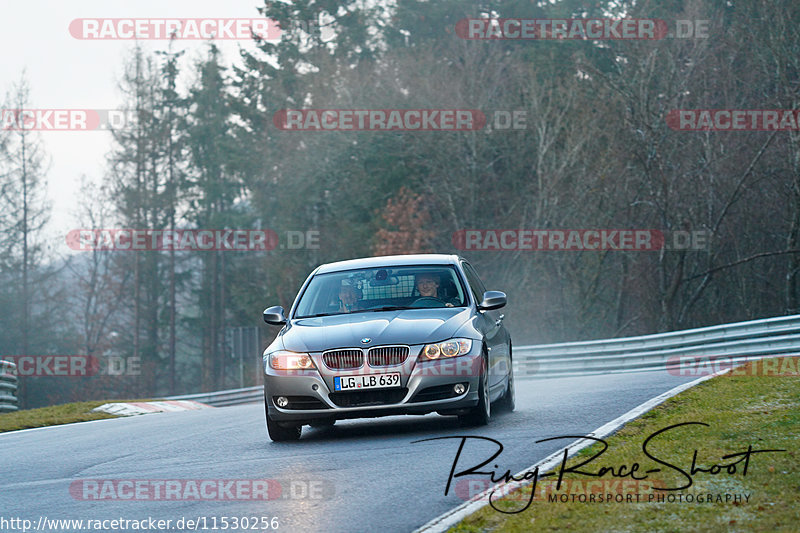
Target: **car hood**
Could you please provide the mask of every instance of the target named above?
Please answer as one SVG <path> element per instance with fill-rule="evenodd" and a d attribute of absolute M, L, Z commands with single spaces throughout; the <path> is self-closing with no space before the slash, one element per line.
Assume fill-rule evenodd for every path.
<path fill-rule="evenodd" d="M 293 320 L 289 328 L 284 331 L 282 338 L 284 349 L 300 352 L 319 352 L 335 348 L 364 347 L 393 344 L 410 345 L 441 341 L 453 337 L 460 327 L 471 318 L 471 310 L 467 308 L 436 308 L 393 311 L 367 312 Z M 360 342 L 365 338 L 372 339 L 367 343 Z"/>

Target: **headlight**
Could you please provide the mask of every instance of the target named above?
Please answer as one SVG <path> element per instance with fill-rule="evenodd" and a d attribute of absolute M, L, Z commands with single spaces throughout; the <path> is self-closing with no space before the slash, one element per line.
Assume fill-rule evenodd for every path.
<path fill-rule="evenodd" d="M 271 368 L 278 370 L 307 370 L 316 368 L 311 358 L 308 354 L 280 350 L 269 354 L 269 364 Z"/>
<path fill-rule="evenodd" d="M 420 355 L 420 361 L 435 360 L 454 357 L 469 353 L 472 347 L 472 340 L 468 339 L 457 338 L 434 344 L 429 344 L 424 346 Z"/>

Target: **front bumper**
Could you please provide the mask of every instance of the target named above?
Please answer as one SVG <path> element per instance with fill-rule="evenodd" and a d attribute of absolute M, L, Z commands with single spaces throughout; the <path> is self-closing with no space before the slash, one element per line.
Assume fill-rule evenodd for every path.
<path fill-rule="evenodd" d="M 470 353 L 450 359 L 434 361 L 417 361 L 421 346 L 411 346 L 407 360 L 401 365 L 371 367 L 367 364 L 361 368 L 349 371 L 328 369 L 323 362 L 321 353 L 311 353 L 317 369 L 298 371 L 279 371 L 272 368 L 265 362 L 265 401 L 269 416 L 275 421 L 304 422 L 327 419 L 365 418 L 405 414 L 423 414 L 434 412 L 445 414 L 461 414 L 478 404 L 478 385 L 482 363 L 481 343 L 474 341 Z M 333 377 L 386 373 L 399 372 L 401 376 L 400 387 L 345 392 L 333 390 Z M 289 400 L 289 405 L 281 408 L 276 405 L 275 398 L 282 396 Z M 460 382 L 466 389 L 462 394 L 455 394 L 453 387 Z"/>

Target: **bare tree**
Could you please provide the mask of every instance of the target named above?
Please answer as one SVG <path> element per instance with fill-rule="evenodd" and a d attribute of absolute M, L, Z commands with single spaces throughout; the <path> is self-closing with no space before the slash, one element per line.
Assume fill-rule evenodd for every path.
<path fill-rule="evenodd" d="M 2 228 L 2 252 L 0 267 L 10 283 L 4 283 L 11 291 L 17 293 L 7 308 L 10 331 L 15 331 L 14 350 L 22 354 L 31 354 L 32 323 L 31 314 L 36 302 L 36 292 L 37 271 L 44 260 L 42 236 L 41 232 L 48 219 L 50 206 L 46 198 L 46 186 L 47 158 L 41 141 L 26 113 L 31 111 L 30 90 L 24 74 L 14 86 L 9 99 L 13 108 L 5 111 L 13 113 L 15 120 L 11 129 L 2 141 L 4 152 L 1 163 L 0 208 Z M 20 390 L 21 406 L 27 404 L 24 386 Z"/>

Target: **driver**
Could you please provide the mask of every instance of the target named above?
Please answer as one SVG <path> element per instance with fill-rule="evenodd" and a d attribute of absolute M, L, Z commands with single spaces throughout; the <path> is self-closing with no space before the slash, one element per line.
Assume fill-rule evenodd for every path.
<path fill-rule="evenodd" d="M 340 303 L 339 308 L 339 313 L 348 313 L 358 309 L 358 302 L 363 296 L 359 288 L 349 284 L 344 284 L 340 286 L 338 298 Z"/>
<path fill-rule="evenodd" d="M 415 276 L 415 286 L 420 295 L 420 298 L 434 298 L 444 302 L 447 307 L 453 307 L 454 305 L 447 299 L 438 295 L 438 292 L 440 284 L 440 278 L 438 275 L 431 273 L 422 273 Z"/>

